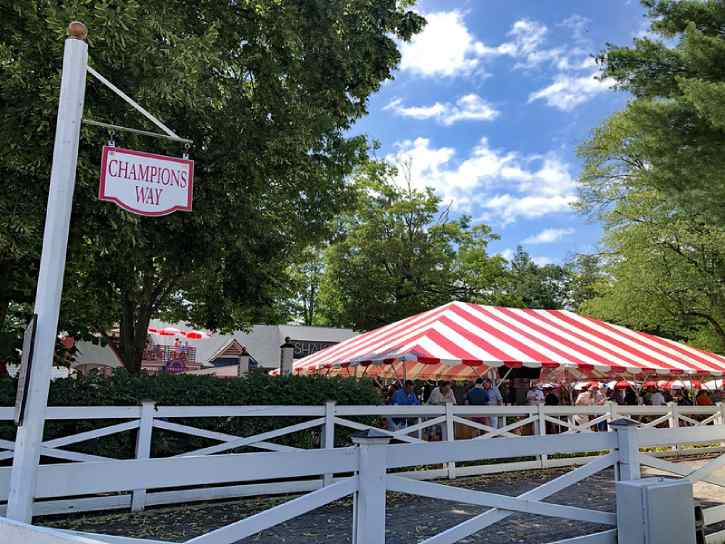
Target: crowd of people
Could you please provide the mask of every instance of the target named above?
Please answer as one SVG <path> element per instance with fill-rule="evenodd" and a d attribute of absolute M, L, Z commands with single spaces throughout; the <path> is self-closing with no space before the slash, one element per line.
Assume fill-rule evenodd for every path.
<path fill-rule="evenodd" d="M 500 406 L 505 405 L 547 405 L 600 406 L 612 401 L 619 405 L 636 406 L 640 405 L 665 406 L 671 402 L 684 406 L 710 406 L 721 400 L 721 391 L 710 392 L 704 389 L 693 391 L 684 388 L 651 386 L 638 388 L 633 385 L 619 388 L 611 388 L 597 382 L 590 382 L 577 390 L 569 387 L 532 383 L 525 396 L 517 396 L 511 383 L 505 380 L 497 384 L 487 378 L 478 378 L 473 382 L 455 383 L 445 380 L 437 382 L 415 382 L 411 380 L 395 383 L 383 388 L 387 404 L 399 406 L 442 405 Z M 491 416 L 470 417 L 473 422 L 492 428 L 498 428 L 498 418 Z M 387 419 L 390 430 L 399 430 L 412 424 L 409 418 L 392 418 Z M 436 432 L 441 438 L 446 432 L 442 425 Z M 606 422 L 602 422 L 594 430 L 606 430 Z"/>
<path fill-rule="evenodd" d="M 721 400 L 721 391 L 695 390 L 674 387 L 670 388 L 649 386 L 638 388 L 631 385 L 624 388 L 609 388 L 604 384 L 593 382 L 576 389 L 559 385 L 544 385 L 532 383 L 525 397 L 525 402 L 517 401 L 511 384 L 505 380 L 497 384 L 487 378 L 480 378 L 472 382 L 453 383 L 449 381 L 429 382 L 399 381 L 383 387 L 386 403 L 396 405 L 445 405 L 445 403 L 479 405 L 572 405 L 576 406 L 599 405 L 611 401 L 621 405 L 640 405 L 663 406 L 671 402 L 684 406 L 701 405 L 713 405 Z"/>

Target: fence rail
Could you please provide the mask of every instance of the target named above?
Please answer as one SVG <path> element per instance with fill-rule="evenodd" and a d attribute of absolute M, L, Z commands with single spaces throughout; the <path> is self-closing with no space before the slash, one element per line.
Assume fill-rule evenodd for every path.
<path fill-rule="evenodd" d="M 245 478 L 224 474 L 212 482 L 170 480 L 151 486 L 148 479 L 121 478 L 135 483 L 113 495 L 91 496 L 110 489 L 80 487 L 74 480 L 89 464 L 88 470 L 97 471 L 96 467 L 127 467 L 129 461 L 72 450 L 74 445 L 121 433 L 135 433 L 135 458 L 153 467 L 157 459 L 150 459 L 153 441 L 160 431 L 213 440 L 216 444 L 179 453 L 175 459 L 203 459 L 213 455 L 215 463 L 220 462 L 220 454 L 243 448 L 267 452 L 305 454 L 308 450 L 274 441 L 293 434 L 313 431 L 319 439 L 315 445 L 324 451 L 335 450 L 335 437 L 343 429 L 361 431 L 376 429 L 397 442 L 431 447 L 421 448 L 420 459 L 413 463 L 402 459 L 399 468 L 411 467 L 401 475 L 419 480 L 477 475 L 496 472 L 576 465 L 591 462 L 590 452 L 607 452 L 614 447 L 599 430 L 606 430 L 609 423 L 623 416 L 640 421 L 644 445 L 667 449 L 652 454 L 657 457 L 725 451 L 725 437 L 715 438 L 711 429 L 723 422 L 724 407 L 679 406 L 672 404 L 663 407 L 606 405 L 589 407 L 565 406 L 339 406 L 331 402 L 318 406 L 158 406 L 149 401 L 138 406 L 50 407 L 47 411 L 47 420 L 106 420 L 113 424 L 42 442 L 42 455 L 57 464 L 41 465 L 44 480 L 53 484 L 39 484 L 34 509 L 35 515 L 128 508 L 138 511 L 149 505 L 260 495 L 308 492 L 333 483 L 336 475 L 347 471 L 330 462 L 318 473 L 301 478 L 291 475 L 280 481 L 258 475 L 252 483 L 241 483 Z M 203 422 L 193 423 L 196 418 L 262 418 L 281 421 L 278 428 L 249 436 L 239 436 L 203 428 Z M 541 448 L 526 455 L 511 442 L 511 450 L 520 453 L 497 458 L 481 454 L 505 439 L 520 440 L 523 434 L 543 438 Z M 461 460 L 445 460 L 434 453 L 460 444 L 474 452 L 460 467 Z M 577 457 L 566 451 L 560 438 L 572 435 L 582 436 L 580 444 L 589 444 L 586 456 Z M 0 502 L 8 499 L 10 466 L 0 467 Z M 14 442 L 0 439 L 0 460 L 12 459 Z M 13 408 L 2 407 L 0 411 L 0 420 L 12 420 Z M 390 426 L 391 420 L 406 420 L 407 426 L 400 428 Z M 468 447 L 466 443 L 483 441 L 488 444 L 487 448 Z M 657 444 L 648 439 L 647 429 L 656 430 Z M 360 423 L 359 418 L 374 418 L 374 423 Z M 289 425 L 289 418 L 303 420 Z M 104 476 L 99 473 L 98 482 L 104 482 Z M 434 437 L 442 442 L 428 442 Z M 164 489 L 182 486 L 186 489 Z M 69 499 L 73 495 L 87 495 Z"/>
<path fill-rule="evenodd" d="M 313 478 L 326 471 L 338 475 L 329 485 L 320 486 L 284 503 L 189 540 L 184 544 L 232 544 L 347 496 L 353 495 L 352 535 L 354 544 L 379 544 L 385 542 L 386 492 L 396 492 L 485 507 L 485 511 L 424 540 L 419 544 L 454 544 L 515 514 L 535 515 L 597 524 L 611 529 L 554 542 L 549 544 L 613 544 L 617 542 L 616 514 L 612 512 L 551 502 L 552 495 L 614 466 L 614 478 L 620 480 L 640 479 L 642 466 L 649 466 L 695 482 L 700 481 L 725 487 L 725 480 L 713 474 L 725 464 L 725 456 L 708 461 L 703 466 L 691 467 L 655 457 L 643 449 L 662 444 L 679 445 L 706 440 L 725 441 L 725 425 L 683 428 L 655 428 L 628 424 L 627 420 L 613 423 L 611 432 L 572 432 L 551 436 L 502 437 L 489 441 L 478 439 L 434 443 L 392 444 L 392 434 L 371 429 L 353 436 L 353 447 L 180 457 L 52 464 L 39 466 L 38 497 L 54 497 L 66 494 L 104 493 L 147 488 L 214 484 L 233 480 L 237 482 L 297 478 Z M 587 462 L 523 494 L 511 496 L 419 480 L 396 470 L 414 464 L 443 464 L 555 454 L 580 454 L 591 451 L 609 452 L 587 458 Z M 7 529 L 9 544 L 18 544 L 30 541 L 46 544 L 167 544 L 157 540 L 141 540 L 46 529 L 16 523 L 0 518 L 0 530 Z M 705 509 L 705 524 L 710 525 L 725 521 L 725 504 Z M 707 544 L 721 544 L 725 539 L 725 531 L 707 536 Z"/>

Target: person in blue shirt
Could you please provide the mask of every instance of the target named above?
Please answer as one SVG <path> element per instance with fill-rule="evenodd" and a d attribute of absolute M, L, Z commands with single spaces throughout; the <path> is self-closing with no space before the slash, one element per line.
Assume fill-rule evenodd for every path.
<path fill-rule="evenodd" d="M 391 400 L 391 404 L 396 405 L 408 406 L 421 404 L 415 392 L 413 380 L 406 380 L 403 388 L 397 389 L 393 395 Z M 398 430 L 407 426 L 408 422 L 405 418 L 392 418 L 393 430 Z"/>
<path fill-rule="evenodd" d="M 484 381 L 481 377 L 475 381 L 475 385 L 467 392 L 465 400 L 467 405 L 478 406 L 488 406 L 490 401 L 489 390 L 484 388 Z M 489 418 L 485 416 L 478 416 L 469 418 L 474 422 L 489 426 L 490 426 Z M 476 429 L 474 432 L 475 436 L 480 436 L 480 430 Z"/>

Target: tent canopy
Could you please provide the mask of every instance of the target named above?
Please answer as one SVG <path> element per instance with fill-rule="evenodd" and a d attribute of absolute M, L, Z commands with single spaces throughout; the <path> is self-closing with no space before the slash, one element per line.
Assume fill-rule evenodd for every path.
<path fill-rule="evenodd" d="M 497 307 L 458 302 L 447 304 L 354 337 L 301 359 L 295 363 L 295 372 L 305 373 L 361 365 L 413 362 L 435 365 L 439 364 L 496 367 L 568 368 L 598 375 L 647 374 L 681 374 L 722 375 L 725 371 L 725 357 L 652 335 L 635 331 L 563 310 L 543 310 Z"/>

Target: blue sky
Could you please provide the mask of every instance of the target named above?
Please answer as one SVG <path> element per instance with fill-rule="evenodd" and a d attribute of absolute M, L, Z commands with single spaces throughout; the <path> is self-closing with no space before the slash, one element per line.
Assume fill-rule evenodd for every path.
<path fill-rule="evenodd" d="M 574 254 L 595 251 L 601 234 L 601 226 L 578 214 L 570 206 L 576 199 L 576 179 L 581 167 L 575 148 L 611 113 L 623 108 L 628 96 L 610 89 L 609 82 L 592 79 L 598 71 L 590 56 L 602 50 L 606 42 L 626 45 L 647 29 L 643 9 L 636 0 L 492 0 L 446 1 L 422 0 L 415 8 L 428 19 L 428 26 L 410 43 L 401 44 L 402 61 L 393 81 L 386 82 L 369 103 L 370 115 L 356 124 L 354 132 L 364 132 L 382 144 L 379 155 L 409 166 L 411 181 L 418 186 L 433 186 L 456 213 L 465 213 L 492 226 L 502 239 L 492 244 L 491 251 L 508 257 L 517 245 L 523 245 L 539 263 L 562 262 Z"/>

